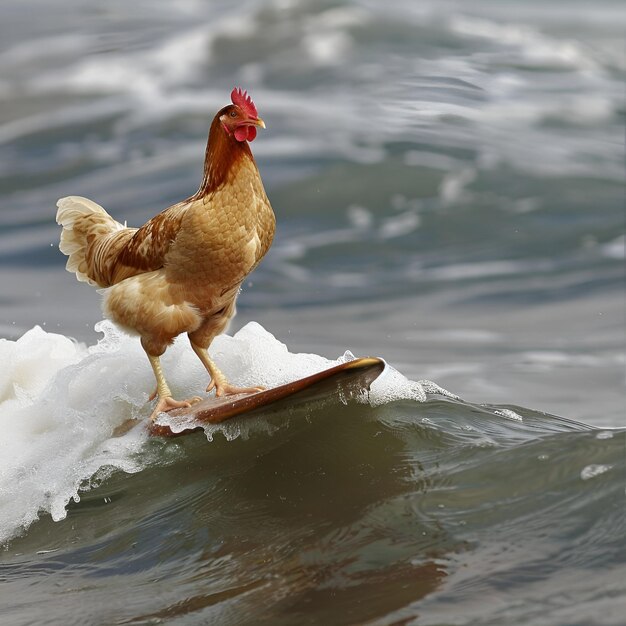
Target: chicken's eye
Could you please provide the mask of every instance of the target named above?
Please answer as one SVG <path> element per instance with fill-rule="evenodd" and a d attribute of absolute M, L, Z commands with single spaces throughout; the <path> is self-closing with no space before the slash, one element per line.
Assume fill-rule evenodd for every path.
<path fill-rule="evenodd" d="M 230 112 L 230 116 L 231 118 L 235 118 L 237 115 L 236 111 L 233 110 Z"/>

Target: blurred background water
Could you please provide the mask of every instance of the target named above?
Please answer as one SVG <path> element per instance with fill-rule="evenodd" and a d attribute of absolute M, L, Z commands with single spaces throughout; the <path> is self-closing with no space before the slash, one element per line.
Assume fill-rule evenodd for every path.
<path fill-rule="evenodd" d="M 5 0 L 0 8 L 0 283 L 1 415 L 4 432 L 4 538 L 27 533 L 7 545 L 3 600 L 12 623 L 258 623 L 253 616 L 271 623 L 371 623 L 618 624 L 625 609 L 623 541 L 624 451 L 624 426 L 625 375 L 624 38 L 626 15 L 621 0 L 580 1 L 327 0 L 158 1 Z M 268 129 L 251 145 L 279 222 L 274 246 L 244 287 L 232 331 L 254 319 L 295 353 L 380 355 L 409 379 L 432 379 L 466 401 L 391 401 L 374 408 L 331 406 L 294 417 L 281 431 L 279 415 L 246 439 L 157 444 L 136 436 L 112 452 L 105 428 L 60 469 L 24 455 L 32 438 L 42 433 L 40 457 L 63 446 L 63 426 L 77 437 L 139 409 L 150 384 L 143 357 L 119 337 L 110 345 L 133 364 L 123 405 L 76 411 L 61 387 L 116 390 L 100 370 L 78 378 L 107 351 L 98 347 L 99 296 L 65 272 L 54 219 L 56 199 L 69 194 L 90 196 L 118 219 L 136 226 L 197 189 L 209 123 L 236 84 L 249 90 Z M 19 498 L 21 479 L 57 474 L 75 478 L 47 484 L 28 506 Z M 108 465 L 140 474 L 108 473 L 61 521 L 68 499 Z M 54 595 L 61 587 L 68 595 L 73 617 Z M 243 348 L 224 343 L 226 361 Z M 587 423 L 589 428 L 546 415 L 542 411 Z M 108 606 L 112 596 L 123 597 L 125 609 Z M 479 404 L 501 405 L 499 418 Z M 254 353 L 263 332 L 246 343 Z M 33 584 L 42 600 L 32 604 Z"/>

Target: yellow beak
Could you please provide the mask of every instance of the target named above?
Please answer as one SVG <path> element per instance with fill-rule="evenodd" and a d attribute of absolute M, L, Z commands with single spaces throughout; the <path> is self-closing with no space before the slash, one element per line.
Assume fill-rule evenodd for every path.
<path fill-rule="evenodd" d="M 257 119 L 252 122 L 255 124 L 255 125 L 264 129 L 266 129 L 266 126 L 264 122 L 261 118 L 257 118 Z"/>

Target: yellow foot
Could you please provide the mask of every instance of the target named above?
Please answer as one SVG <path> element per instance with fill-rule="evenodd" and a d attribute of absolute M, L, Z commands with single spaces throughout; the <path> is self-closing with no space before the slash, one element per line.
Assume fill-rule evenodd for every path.
<path fill-rule="evenodd" d="M 216 397 L 219 397 L 227 395 L 242 394 L 251 394 L 266 390 L 265 387 L 239 387 L 232 385 L 225 381 L 218 381 L 217 384 L 213 378 L 207 387 L 206 391 L 209 392 L 215 389 L 215 393 Z"/>
<path fill-rule="evenodd" d="M 160 413 L 169 411 L 178 408 L 187 408 L 201 401 L 202 398 L 195 396 L 188 400 L 180 401 L 175 400 L 170 396 L 164 396 L 159 399 L 150 417 L 150 419 L 154 421 Z"/>

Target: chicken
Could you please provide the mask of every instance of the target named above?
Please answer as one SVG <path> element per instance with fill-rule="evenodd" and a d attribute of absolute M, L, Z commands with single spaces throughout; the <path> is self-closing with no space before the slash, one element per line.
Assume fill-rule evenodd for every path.
<path fill-rule="evenodd" d="M 235 313 L 235 303 L 242 281 L 256 267 L 271 245 L 275 229 L 275 218 L 249 145 L 256 136 L 256 128 L 266 128 L 249 95 L 239 88 L 231 92 L 231 103 L 220 110 L 212 120 L 205 156 L 203 181 L 195 194 L 158 214 L 140 228 L 129 228 L 113 219 L 101 206 L 86 198 L 71 196 L 59 199 L 56 220 L 63 227 L 59 249 L 69 257 L 66 267 L 78 280 L 103 289 L 103 311 L 106 316 L 131 333 L 138 334 L 153 370 L 157 385 L 150 399 L 159 396 L 151 416 L 154 420 L 160 412 L 187 406 L 199 398 L 181 401 L 174 399 L 161 368 L 160 357 L 179 334 L 187 333 L 191 346 L 211 377 L 207 391 L 214 389 L 217 396 L 257 391 L 261 388 L 239 388 L 231 385 L 209 356 L 208 349 L 214 337 L 223 332 Z"/>

